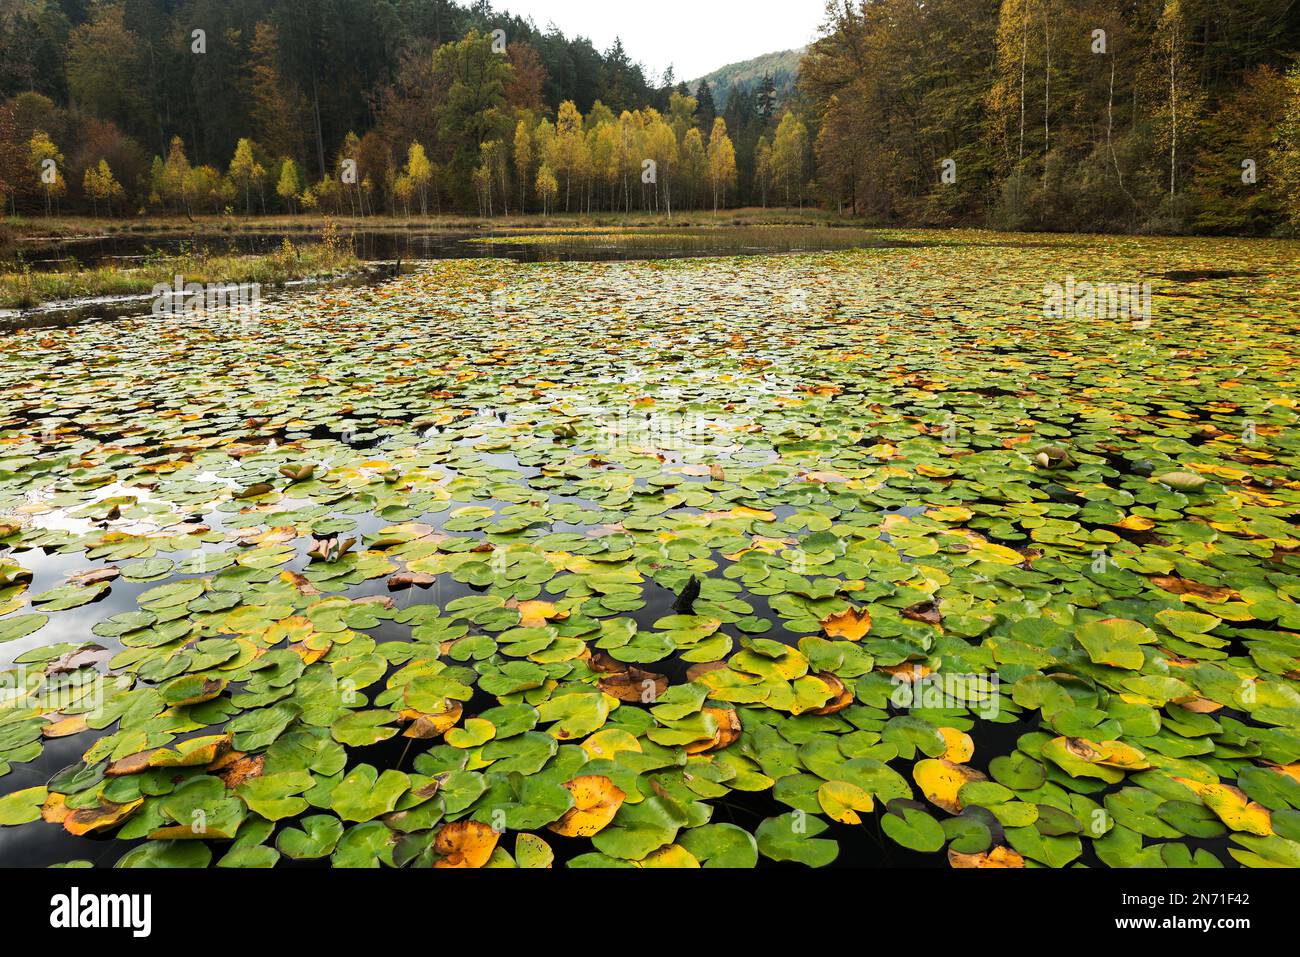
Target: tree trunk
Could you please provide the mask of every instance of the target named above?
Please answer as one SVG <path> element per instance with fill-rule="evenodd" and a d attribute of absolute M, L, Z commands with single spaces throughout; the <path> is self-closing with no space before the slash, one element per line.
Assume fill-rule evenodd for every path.
<path fill-rule="evenodd" d="M 1022 163 L 1024 156 L 1024 144 L 1026 121 L 1026 77 L 1027 55 L 1027 41 L 1028 31 L 1026 23 L 1022 23 L 1022 48 L 1020 104 L 1020 120 L 1018 161 Z"/>
<path fill-rule="evenodd" d="M 1051 35 L 1046 3 L 1043 7 L 1043 15 L 1046 59 L 1045 64 L 1045 92 L 1044 111 L 1045 133 L 1044 157 L 1050 152 L 1050 96 L 1051 74 Z M 1045 178 L 1047 170 L 1045 164 L 1044 173 Z"/>
<path fill-rule="evenodd" d="M 1176 186 L 1176 163 L 1178 132 L 1178 126 L 1176 84 L 1177 41 L 1175 37 L 1171 37 L 1170 46 L 1170 100 L 1171 122 L 1170 167 L 1170 194 L 1171 198 L 1175 196 Z"/>
<path fill-rule="evenodd" d="M 327 174 L 323 142 L 319 103 L 318 86 L 314 63 L 312 69 L 312 101 L 314 125 L 321 179 L 325 178 Z"/>

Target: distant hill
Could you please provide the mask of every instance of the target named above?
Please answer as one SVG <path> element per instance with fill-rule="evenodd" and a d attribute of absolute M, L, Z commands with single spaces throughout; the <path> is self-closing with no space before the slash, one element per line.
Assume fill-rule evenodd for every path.
<path fill-rule="evenodd" d="M 725 110 L 730 91 L 734 85 L 746 90 L 758 84 L 766 73 L 772 74 L 779 100 L 783 100 L 793 92 L 798 76 L 800 62 L 807 48 L 800 48 L 770 53 L 748 60 L 727 65 L 705 76 L 688 82 L 688 86 L 694 93 L 702 80 L 707 80 L 714 96 L 715 103 L 719 111 Z"/>

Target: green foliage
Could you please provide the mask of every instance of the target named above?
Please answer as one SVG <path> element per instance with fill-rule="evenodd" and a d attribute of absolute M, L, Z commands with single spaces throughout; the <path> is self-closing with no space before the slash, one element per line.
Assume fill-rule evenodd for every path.
<path fill-rule="evenodd" d="M 747 60 L 726 65 L 686 85 L 694 90 L 702 80 L 707 83 L 714 96 L 716 109 L 725 113 L 730 105 L 730 98 L 737 93 L 744 94 L 768 89 L 777 104 L 793 95 L 800 67 L 806 48 L 797 48 L 767 54 Z"/>
<path fill-rule="evenodd" d="M 735 867 L 917 862 L 961 867 L 1296 866 L 1300 861 L 1300 556 L 1294 519 L 1300 500 L 1294 334 L 1286 311 L 1300 290 L 1300 268 L 1289 240 L 1033 238 L 1013 250 L 977 231 L 886 231 L 874 249 L 601 266 L 445 259 L 377 286 L 316 290 L 266 303 L 255 321 L 144 317 L 9 332 L 0 385 L 8 400 L 0 438 L 0 828 L 63 831 L 58 842 L 0 841 L 128 866 L 264 866 L 323 859 L 338 867 Z M 1039 297 L 1044 274 L 1094 274 L 1099 265 L 1155 277 L 1152 321 L 1052 314 Z M 37 786 L 32 776 L 59 754 L 66 766 Z M 484 289 L 505 320 L 484 325 Z M 945 327 L 962 337 L 960 350 L 934 341 Z"/>
<path fill-rule="evenodd" d="M 1144 6 L 1109 0 L 939 0 L 921 5 L 905 0 L 883 0 L 869 5 L 836 8 L 829 33 L 813 45 L 803 63 L 801 83 L 816 109 L 819 184 L 828 201 L 877 219 L 939 224 L 989 224 L 1010 229 L 1268 233 L 1285 224 L 1295 163 L 1289 162 L 1285 118 L 1296 102 L 1279 77 L 1300 46 L 1300 27 L 1282 2 L 1167 0 Z M 1258 178 L 1243 183 L 1243 161 L 1254 160 Z"/>

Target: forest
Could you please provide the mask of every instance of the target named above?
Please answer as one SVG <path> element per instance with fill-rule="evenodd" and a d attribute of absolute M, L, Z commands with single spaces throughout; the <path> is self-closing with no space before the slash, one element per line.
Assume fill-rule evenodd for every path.
<path fill-rule="evenodd" d="M 794 92 L 770 77 L 716 92 L 633 62 L 619 42 L 606 51 L 479 2 L 466 6 L 446 0 L 99 0 L 1 0 L 0 25 L 0 186 L 7 212 L 34 214 L 463 214 L 560 213 L 815 205 L 876 224 L 1064 231 L 1289 234 L 1300 224 L 1300 10 L 1295 0 L 829 0 L 820 38 L 806 52 Z"/>
<path fill-rule="evenodd" d="M 0 552 L 0 868 L 23 867 L 0 912 L 58 929 L 66 891 L 148 902 L 161 938 L 189 944 L 203 919 L 258 935 L 331 933 L 342 921 L 492 941 L 502 925 L 539 935 L 664 890 L 649 870 L 758 870 L 774 916 L 992 914 L 1021 941 L 1148 927 L 1234 929 L 1287 921 L 1288 884 L 1239 876 L 1300 863 L 1300 0 L 658 0 L 559 0 L 527 6 L 548 24 L 452 0 L 0 0 Z M 667 888 L 733 941 L 755 885 L 724 873 Z M 429 903 L 405 908 L 424 868 L 552 871 L 535 883 L 442 879 Z M 1024 870 L 1012 900 L 1006 875 L 942 884 L 947 871 Z M 387 870 L 388 876 L 311 884 L 325 868 Z M 820 868 L 889 871 L 863 902 L 860 879 Z M 557 870 L 602 869 L 593 894 Z M 789 906 L 783 873 L 819 899 Z M 231 870 L 290 870 L 273 884 Z"/>
<path fill-rule="evenodd" d="M 879 219 L 928 224 L 984 224 L 1013 229 L 1263 234 L 1300 225 L 1300 6 L 1293 0 L 900 0 L 855 3 L 831 3 L 829 29 L 803 60 L 801 80 L 816 122 L 817 169 L 823 198 Z"/>
<path fill-rule="evenodd" d="M 570 211 L 594 208 L 668 209 L 749 203 L 775 181 L 771 157 L 777 135 L 774 83 L 749 84 L 729 97 L 726 115 L 718 115 L 706 82 L 693 97 L 671 74 L 652 80 L 617 44 L 602 54 L 587 41 L 547 32 L 480 2 L 469 8 L 443 0 L 266 0 L 174 4 L 145 0 L 90 4 L 71 0 L 5 0 L 0 15 L 0 183 L 10 211 L 37 212 L 293 212 L 313 208 L 336 213 Z M 794 119 L 786 124 L 784 180 L 807 181 L 808 135 Z M 645 159 L 657 160 L 655 173 L 645 172 Z M 756 178 L 753 164 L 758 157 L 766 164 Z"/>

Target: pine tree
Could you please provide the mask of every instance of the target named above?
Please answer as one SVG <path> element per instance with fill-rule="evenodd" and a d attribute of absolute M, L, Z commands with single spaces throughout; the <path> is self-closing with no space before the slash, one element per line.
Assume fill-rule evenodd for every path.
<path fill-rule="evenodd" d="M 249 111 L 255 138 L 266 146 L 273 155 L 302 158 L 306 150 L 307 132 L 304 121 L 308 113 L 308 105 L 301 93 L 291 87 L 280 68 L 280 47 L 278 31 L 271 23 L 259 22 L 256 26 L 249 54 L 249 74 L 245 84 L 250 103 Z"/>
<path fill-rule="evenodd" d="M 717 113 L 712 90 L 706 78 L 702 79 L 696 92 L 697 107 L 696 114 L 698 128 L 706 135 L 712 131 Z"/>
<path fill-rule="evenodd" d="M 765 127 L 770 123 L 775 113 L 777 102 L 777 95 L 775 83 L 770 72 L 765 72 L 759 84 L 756 97 L 756 107 Z"/>

